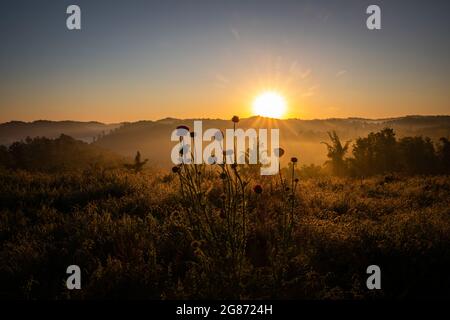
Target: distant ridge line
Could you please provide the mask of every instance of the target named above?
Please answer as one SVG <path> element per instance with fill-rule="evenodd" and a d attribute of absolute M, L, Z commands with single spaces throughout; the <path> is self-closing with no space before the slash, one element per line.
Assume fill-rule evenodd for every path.
<path fill-rule="evenodd" d="M 1 123 L 0 126 L 16 124 L 53 124 L 57 123 L 64 124 L 92 124 L 109 126 L 110 125 L 118 125 L 131 124 L 143 122 L 142 123 L 180 121 L 192 121 L 196 120 L 215 121 L 226 121 L 230 119 L 214 118 L 181 118 L 167 117 L 156 120 L 151 120 L 145 119 L 133 121 L 114 122 L 110 123 L 102 122 L 94 120 L 87 121 L 69 120 L 50 120 L 40 119 L 31 121 L 13 120 Z M 291 120 L 304 121 L 325 121 L 348 120 L 385 122 L 406 119 L 442 118 L 450 118 L 450 115 L 407 115 L 404 116 L 381 118 L 346 117 L 317 118 L 309 119 L 294 118 L 278 119 L 272 119 L 279 121 L 287 121 Z M 258 116 L 252 116 L 245 118 L 241 118 L 241 120 L 249 120 L 258 118 L 271 119 L 269 118 Z"/>

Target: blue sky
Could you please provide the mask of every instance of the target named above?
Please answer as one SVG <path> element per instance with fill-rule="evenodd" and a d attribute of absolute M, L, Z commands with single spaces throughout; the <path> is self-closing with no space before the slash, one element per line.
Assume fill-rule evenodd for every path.
<path fill-rule="evenodd" d="M 375 118 L 411 114 L 450 114 L 449 71 L 450 41 L 448 37 L 450 1 L 359 1 L 355 0 L 323 1 L 248 0 L 120 1 L 2 0 L 0 14 L 0 121 L 47 119 L 96 120 L 110 122 L 172 117 L 228 117 L 233 114 L 251 115 L 251 100 L 260 92 L 271 88 L 283 94 L 288 102 L 289 117 L 314 118 L 358 116 Z M 366 15 L 365 10 L 369 4 L 378 4 L 382 10 L 382 31 L 369 31 L 365 25 Z M 70 4 L 80 5 L 82 12 L 82 31 L 66 30 L 66 7 Z"/>

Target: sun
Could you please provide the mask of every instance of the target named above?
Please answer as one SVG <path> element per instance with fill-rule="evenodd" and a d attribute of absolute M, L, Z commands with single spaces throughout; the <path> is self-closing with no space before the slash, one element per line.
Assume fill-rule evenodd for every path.
<path fill-rule="evenodd" d="M 282 96 L 276 92 L 272 91 L 268 91 L 261 94 L 254 99 L 253 104 L 253 113 L 256 115 L 265 117 L 276 118 L 278 119 L 283 117 L 286 112 L 286 102 L 283 96 Z"/>

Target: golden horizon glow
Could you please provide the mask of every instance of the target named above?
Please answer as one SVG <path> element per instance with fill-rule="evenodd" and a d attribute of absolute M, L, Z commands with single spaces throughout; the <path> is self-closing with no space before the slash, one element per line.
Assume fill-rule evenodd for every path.
<path fill-rule="evenodd" d="M 274 91 L 266 91 L 256 97 L 253 102 L 252 106 L 253 110 L 252 110 L 254 115 L 266 117 L 279 119 L 283 118 L 286 114 L 286 101 L 284 97 L 278 93 Z"/>

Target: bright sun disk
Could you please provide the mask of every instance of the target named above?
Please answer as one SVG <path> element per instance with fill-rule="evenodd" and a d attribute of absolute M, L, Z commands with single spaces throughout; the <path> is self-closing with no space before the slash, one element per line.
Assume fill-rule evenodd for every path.
<path fill-rule="evenodd" d="M 279 94 L 275 92 L 271 91 L 267 91 L 256 97 L 253 103 L 253 113 L 256 115 L 265 117 L 276 118 L 282 118 L 286 111 L 286 102 L 284 98 Z"/>

